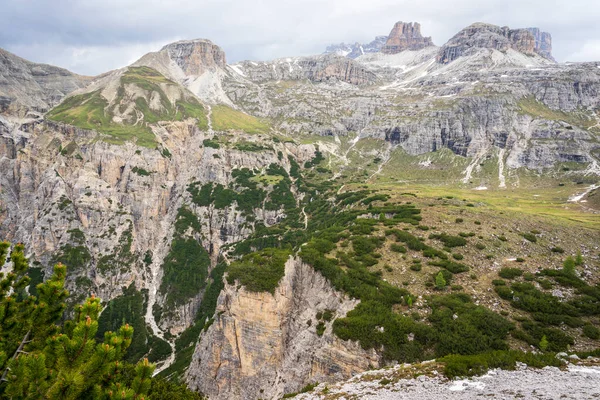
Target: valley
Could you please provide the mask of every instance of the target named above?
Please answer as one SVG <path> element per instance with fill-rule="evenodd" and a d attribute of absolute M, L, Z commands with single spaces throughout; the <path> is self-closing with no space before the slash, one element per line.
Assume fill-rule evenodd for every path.
<path fill-rule="evenodd" d="M 600 345 L 600 62 L 558 64 L 551 55 L 551 36 L 536 28 L 520 29 L 477 23 L 462 30 L 440 48 L 421 35 L 420 24 L 398 22 L 384 41 L 380 36 L 368 46 L 331 46 L 325 54 L 260 62 L 250 61 L 227 64 L 225 51 L 207 39 L 175 41 L 123 68 L 86 78 L 55 67 L 34 64 L 2 50 L 0 58 L 0 234 L 4 240 L 25 245 L 35 283 L 49 279 L 56 263 L 67 265 L 67 315 L 91 294 L 102 299 L 98 338 L 127 322 L 134 330 L 124 361 L 156 363 L 154 374 L 215 399 L 275 399 L 316 388 L 327 399 L 326 387 L 379 369 L 424 368 L 426 377 L 444 373 L 448 378 L 480 375 L 493 368 L 514 369 L 521 361 L 533 367 L 575 368 L 555 358 L 556 353 L 577 354 L 594 368 Z M 388 371 L 377 377 L 383 387 L 414 376 L 389 377 Z"/>

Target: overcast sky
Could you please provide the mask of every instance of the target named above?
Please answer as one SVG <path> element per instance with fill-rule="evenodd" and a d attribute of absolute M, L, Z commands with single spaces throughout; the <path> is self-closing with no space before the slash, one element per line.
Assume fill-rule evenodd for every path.
<path fill-rule="evenodd" d="M 127 65 L 146 53 L 160 49 L 163 45 L 181 39 L 207 38 L 224 48 L 229 63 L 246 59 L 266 60 L 280 57 L 321 53 L 328 44 L 342 42 L 369 42 L 377 35 L 387 35 L 396 21 L 421 22 L 423 35 L 432 37 L 435 45 L 441 45 L 461 29 L 474 22 L 488 22 L 513 28 L 537 26 L 553 35 L 553 54 L 558 61 L 600 61 L 600 0 L 549 0 L 351 0 L 193 0 L 0 0 L 0 47 L 32 61 L 54 64 L 81 74 L 93 75 Z"/>

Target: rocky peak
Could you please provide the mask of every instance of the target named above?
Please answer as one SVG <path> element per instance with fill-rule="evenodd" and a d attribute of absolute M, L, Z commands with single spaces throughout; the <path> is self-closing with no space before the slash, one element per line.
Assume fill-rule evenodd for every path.
<path fill-rule="evenodd" d="M 535 51 L 543 57 L 555 61 L 551 53 L 552 51 L 552 37 L 550 33 L 540 31 L 540 29 L 535 27 L 527 28 L 527 30 L 533 35 L 535 39 Z"/>
<path fill-rule="evenodd" d="M 505 52 L 511 49 L 527 55 L 539 55 L 546 58 L 550 58 L 551 40 L 549 34 L 541 32 L 537 28 L 527 29 L 511 29 L 507 26 L 501 27 L 495 25 L 483 23 L 475 23 L 462 30 L 448 41 L 440 50 L 437 57 L 439 63 L 446 64 L 451 62 L 463 55 L 471 54 L 473 49 L 481 48 L 494 49 L 500 51 Z"/>
<path fill-rule="evenodd" d="M 382 36 L 376 36 L 374 40 L 366 44 L 362 44 L 358 42 L 352 45 L 350 44 L 342 43 L 334 45 L 329 45 L 326 49 L 325 54 L 329 54 L 333 53 L 339 55 L 354 59 L 362 55 L 369 53 L 377 53 L 381 51 L 382 47 L 386 44 L 388 37 L 384 35 Z"/>
<path fill-rule="evenodd" d="M 184 72 L 187 75 L 200 75 L 208 69 L 215 67 L 225 68 L 226 64 L 226 59 L 224 51 L 218 46 L 214 44 L 209 40 L 203 39 L 197 39 L 193 40 L 183 40 L 166 45 L 160 50 L 167 52 L 170 59 L 174 61 Z"/>
<path fill-rule="evenodd" d="M 406 23 L 404 22 L 397 22 L 394 26 L 389 35 L 386 42 L 381 51 L 387 54 L 395 54 L 405 50 L 418 50 L 430 46 L 434 46 L 431 37 L 423 37 L 420 30 L 420 24 L 415 22 Z"/>

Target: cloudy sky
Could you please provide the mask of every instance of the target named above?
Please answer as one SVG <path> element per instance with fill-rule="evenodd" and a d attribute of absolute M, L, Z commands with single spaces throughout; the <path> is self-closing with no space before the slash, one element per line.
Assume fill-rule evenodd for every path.
<path fill-rule="evenodd" d="M 432 36 L 435 44 L 441 45 L 462 28 L 474 22 L 486 22 L 513 27 L 537 26 L 553 35 L 554 56 L 560 61 L 583 61 L 600 60 L 600 0 L 543 1 L 539 0 L 320 0 L 168 0 L 0 0 L 0 46 L 29 60 L 62 66 L 78 73 L 92 75 L 129 64 L 147 52 L 159 50 L 164 44 L 181 39 L 208 38 L 225 49 L 229 63 L 245 59 L 262 60 L 280 57 L 321 53 L 328 44 L 342 42 L 368 42 L 376 35 L 387 35 L 396 21 L 420 21 L 424 36 Z"/>

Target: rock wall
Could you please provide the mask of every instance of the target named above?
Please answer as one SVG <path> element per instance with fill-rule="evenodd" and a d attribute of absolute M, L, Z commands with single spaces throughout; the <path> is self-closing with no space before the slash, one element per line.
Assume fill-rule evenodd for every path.
<path fill-rule="evenodd" d="M 406 23 L 402 22 L 397 22 L 394 26 L 389 35 L 385 45 L 382 47 L 381 52 L 387 54 L 395 54 L 407 50 L 418 50 L 433 45 L 431 37 L 422 37 L 420 29 L 420 24 L 415 22 Z"/>
<path fill-rule="evenodd" d="M 377 366 L 381 361 L 375 352 L 363 350 L 358 343 L 341 341 L 332 334 L 331 322 L 326 322 L 326 332 L 320 337 L 316 332 L 316 313 L 327 309 L 332 310 L 335 318 L 342 317 L 356 306 L 355 301 L 334 290 L 324 277 L 296 258 L 290 258 L 285 266 L 285 275 L 273 294 L 248 292 L 245 288 L 227 284 L 219 297 L 214 321 L 207 331 L 202 334 L 186 376 L 186 380 L 189 386 L 209 395 L 210 399 L 276 399 L 287 393 L 297 391 L 308 382 L 329 382 L 350 377 L 355 373 Z"/>
<path fill-rule="evenodd" d="M 554 60 L 552 53 L 552 38 L 551 34 L 547 32 L 542 32 L 539 28 L 534 27 L 526 29 L 531 33 L 532 33 L 535 39 L 535 51 L 541 56 L 550 60 Z"/>

